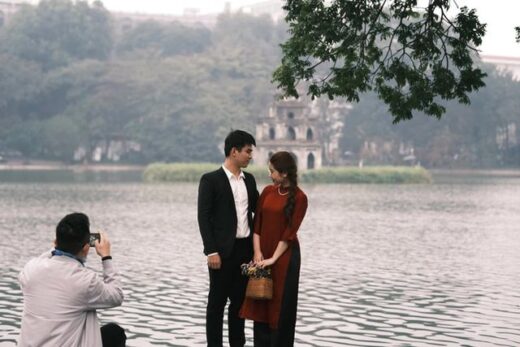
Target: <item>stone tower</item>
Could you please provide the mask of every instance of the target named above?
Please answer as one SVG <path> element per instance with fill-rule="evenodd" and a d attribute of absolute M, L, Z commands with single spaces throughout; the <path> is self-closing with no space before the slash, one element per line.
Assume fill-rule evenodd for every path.
<path fill-rule="evenodd" d="M 275 152 L 284 150 L 292 153 L 296 158 L 299 171 L 310 169 L 321 168 L 322 164 L 322 154 L 323 150 L 319 132 L 320 122 L 320 112 L 313 112 L 313 108 L 309 106 L 308 102 L 301 99 L 284 99 L 273 103 L 267 115 L 259 118 L 256 128 L 256 136 L 257 148 L 255 149 L 254 160 L 257 165 L 266 165 L 270 156 Z"/>

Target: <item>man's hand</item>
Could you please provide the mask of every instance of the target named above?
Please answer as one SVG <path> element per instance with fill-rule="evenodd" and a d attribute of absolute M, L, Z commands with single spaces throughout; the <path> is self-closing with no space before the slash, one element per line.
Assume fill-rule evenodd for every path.
<path fill-rule="evenodd" d="M 207 258 L 208 267 L 215 270 L 220 269 L 221 265 L 221 259 L 218 253 L 213 255 L 209 255 Z"/>
<path fill-rule="evenodd" d="M 101 231 L 100 234 L 100 240 L 95 240 L 95 248 L 98 255 L 102 258 L 111 255 L 111 245 L 108 237 L 106 233 Z"/>

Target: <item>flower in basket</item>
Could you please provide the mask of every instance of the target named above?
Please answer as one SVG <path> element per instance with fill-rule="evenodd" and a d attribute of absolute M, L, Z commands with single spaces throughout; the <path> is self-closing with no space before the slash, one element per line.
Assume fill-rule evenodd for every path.
<path fill-rule="evenodd" d="M 251 278 L 271 278 L 271 269 L 266 267 L 262 268 L 260 267 L 255 265 L 253 261 L 249 263 L 241 265 L 242 274 Z"/>

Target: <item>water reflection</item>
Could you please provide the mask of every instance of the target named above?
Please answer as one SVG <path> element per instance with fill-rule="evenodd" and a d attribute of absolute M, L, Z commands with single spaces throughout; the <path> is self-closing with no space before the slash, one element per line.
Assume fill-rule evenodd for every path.
<path fill-rule="evenodd" d="M 309 211 L 300 234 L 302 246 L 302 268 L 296 346 L 511 346 L 520 345 L 520 304 L 518 264 L 520 260 L 520 180 L 508 180 L 503 184 L 448 184 L 401 186 L 325 185 L 304 187 L 309 197 Z M 50 247 L 55 222 L 69 211 L 83 211 L 91 216 L 93 225 L 108 230 L 113 241 L 114 260 L 122 271 L 126 297 L 123 307 L 100 312 L 103 321 L 117 321 L 128 329 L 128 346 L 203 346 L 205 339 L 205 309 L 208 281 L 200 238 L 196 223 L 196 202 L 197 186 L 193 184 L 156 185 L 83 183 L 59 184 L 10 184 L 0 184 L 0 325 L 0 346 L 13 346 L 19 330 L 22 301 L 16 278 L 19 271 L 27 260 Z M 252 323 L 247 323 L 248 346 L 252 346 Z M 90 266 L 99 268 L 98 258 L 91 253 Z"/>

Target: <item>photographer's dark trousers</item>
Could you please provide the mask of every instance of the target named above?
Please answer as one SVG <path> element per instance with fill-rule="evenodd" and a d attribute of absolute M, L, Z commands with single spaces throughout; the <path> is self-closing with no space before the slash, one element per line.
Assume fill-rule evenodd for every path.
<path fill-rule="evenodd" d="M 247 282 L 247 277 L 242 275 L 240 268 L 241 264 L 251 261 L 253 252 L 252 243 L 250 238 L 244 239 L 236 239 L 232 253 L 228 258 L 221 259 L 222 263 L 220 270 L 209 269 L 210 291 L 209 290 L 206 318 L 206 329 L 207 343 L 208 347 L 223 347 L 223 316 L 225 307 L 228 299 L 230 300 L 230 304 L 228 308 L 228 319 L 229 345 L 232 347 L 243 347 L 245 343 L 244 324 L 244 319 L 239 318 L 239 311 L 242 305 L 244 299 Z"/>
<path fill-rule="evenodd" d="M 123 328 L 122 328 L 117 324 L 113 323 L 109 323 L 101 327 L 101 331 L 102 343 L 103 347 L 126 347 L 126 335 Z"/>

